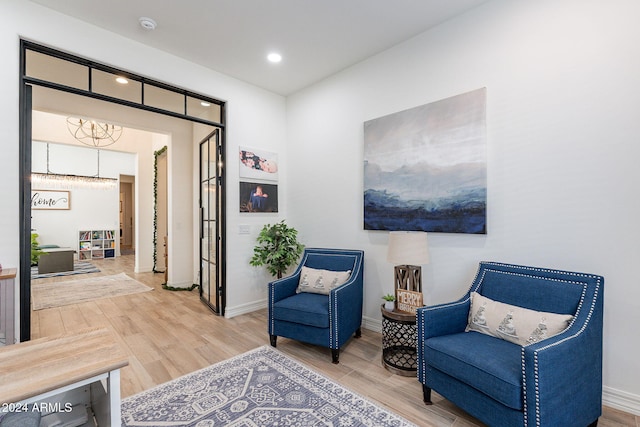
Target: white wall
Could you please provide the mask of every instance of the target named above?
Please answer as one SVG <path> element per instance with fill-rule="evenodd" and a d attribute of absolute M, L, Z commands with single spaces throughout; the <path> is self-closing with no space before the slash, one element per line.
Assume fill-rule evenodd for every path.
<path fill-rule="evenodd" d="M 135 272 L 152 271 L 153 247 L 152 243 L 153 225 L 153 150 L 159 139 L 166 142 L 171 139 L 166 135 L 125 127 L 119 141 L 101 151 L 101 175 L 116 178 L 122 173 L 138 176 L 135 182 L 137 196 L 135 200 L 138 207 L 136 211 L 142 213 L 135 216 L 135 226 L 136 240 L 146 242 L 137 248 L 135 260 Z M 69 95 L 58 91 L 43 90 L 36 87 L 33 92 L 33 100 L 34 108 L 32 120 L 32 135 L 34 140 L 53 142 L 79 147 L 85 146 L 75 140 L 67 129 L 66 116 L 78 114 L 79 111 L 92 117 L 107 120 L 111 123 L 122 124 L 122 118 L 137 117 L 135 122 L 139 125 L 145 123 L 144 119 L 149 120 L 149 115 L 132 112 L 112 104 Z M 51 170 L 56 172 L 69 170 L 69 159 L 56 154 L 57 147 L 53 145 L 50 157 Z M 86 164 L 73 166 L 76 173 L 91 175 L 96 173 L 96 158 L 88 155 Z M 108 159 L 118 152 L 134 155 L 133 168 L 115 164 Z M 110 229 L 119 229 L 118 206 L 118 194 L 117 189 L 113 194 L 111 206 L 112 214 Z M 169 127 L 177 138 L 190 130 L 190 126 Z M 102 228 L 108 225 L 96 216 L 94 226 L 84 223 L 80 228 Z M 33 168 L 42 168 L 41 159 L 32 154 Z M 45 111 L 55 111 L 60 114 L 49 113 Z M 183 269 L 187 275 L 190 269 Z M 169 119 L 162 123 L 172 123 Z M 35 222 L 32 227 L 40 227 Z"/>
<path fill-rule="evenodd" d="M 640 372 L 638 368 L 640 309 L 640 289 L 637 277 L 640 202 L 635 185 L 640 179 L 639 159 L 640 54 L 638 50 L 640 3 L 630 0 L 609 2 L 566 0 L 561 1 L 513 2 L 496 0 L 365 61 L 287 98 L 288 159 L 296 159 L 288 164 L 288 216 L 306 245 L 365 249 L 365 314 L 368 326 L 379 324 L 381 296 L 392 289 L 393 266 L 386 262 L 387 232 L 363 231 L 363 121 L 483 87 L 487 88 L 488 189 L 488 235 L 429 234 L 431 263 L 423 268 L 425 301 L 432 304 L 458 298 L 468 287 L 480 260 L 492 260 L 602 274 L 605 278 L 604 372 L 605 402 L 640 414 Z"/>
<path fill-rule="evenodd" d="M 19 229 L 19 41 L 21 37 L 196 92 L 228 101 L 227 108 L 227 155 L 234 160 L 239 146 L 251 146 L 281 153 L 285 151 L 285 99 L 280 96 L 194 64 L 28 2 L 17 0 L 3 0 L 0 4 L 0 51 L 3 55 L 3 65 L 0 69 L 3 95 L 0 99 L 0 125 L 3 130 L 0 146 L 2 166 L 0 170 L 0 192 L 3 196 L 0 208 L 0 264 L 9 267 L 18 265 Z M 228 191 L 227 218 L 228 229 L 227 242 L 227 311 L 233 315 L 250 310 L 266 298 L 266 282 L 269 278 L 265 271 L 248 265 L 257 234 L 263 223 L 277 221 L 285 215 L 286 201 L 281 202 L 280 213 L 274 216 L 241 217 L 238 212 L 238 168 L 236 162 L 230 162 L 227 168 L 227 187 Z M 198 232 L 192 216 L 197 207 L 197 200 L 193 200 L 193 134 L 191 130 L 179 140 L 188 140 L 187 154 L 177 149 L 168 152 L 170 202 L 177 208 L 170 217 L 169 234 L 174 243 L 179 243 L 174 252 L 174 263 L 187 266 L 187 274 L 172 279 L 175 284 L 192 284 L 195 262 L 192 249 Z M 163 130 L 168 118 L 156 118 L 154 122 L 147 122 L 146 128 Z M 251 234 L 238 236 L 239 223 L 250 225 Z M 178 270 L 169 266 L 169 279 Z M 137 212 L 141 215 L 152 216 L 152 212 Z M 152 247 L 150 234 L 140 239 L 147 239 Z M 287 185 L 281 177 L 281 189 Z"/>

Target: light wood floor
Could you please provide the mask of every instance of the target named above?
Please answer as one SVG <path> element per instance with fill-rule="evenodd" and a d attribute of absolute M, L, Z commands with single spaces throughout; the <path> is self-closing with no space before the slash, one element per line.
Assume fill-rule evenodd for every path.
<path fill-rule="evenodd" d="M 229 319 L 214 316 L 199 300 L 197 290 L 173 292 L 162 290 L 163 274 L 133 274 L 133 254 L 114 259 L 93 261 L 102 271 L 90 275 L 62 276 L 38 281 L 65 281 L 91 276 L 116 274 L 122 271 L 155 289 L 151 292 L 94 301 L 63 307 L 32 312 L 32 338 L 45 337 L 96 326 L 107 327 L 116 333 L 121 344 L 130 356 L 129 365 L 121 371 L 121 390 L 123 398 L 175 378 L 269 343 L 266 327 L 266 309 Z M 429 407 L 423 405 L 421 386 L 415 378 L 393 375 L 381 366 L 381 334 L 364 329 L 361 339 L 351 339 L 342 350 L 339 365 L 332 365 L 329 350 L 282 338 L 278 339 L 278 349 L 358 393 L 388 408 L 420 426 L 481 426 L 479 422 L 434 393 L 434 405 Z M 640 427 L 640 417 L 605 407 L 598 425 L 604 427 L 622 426 Z"/>

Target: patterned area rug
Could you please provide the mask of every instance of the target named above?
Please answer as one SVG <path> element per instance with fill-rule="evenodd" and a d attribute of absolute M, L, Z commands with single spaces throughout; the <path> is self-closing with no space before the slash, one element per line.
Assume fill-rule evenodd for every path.
<path fill-rule="evenodd" d="M 96 266 L 89 262 L 83 261 L 74 261 L 74 270 L 61 272 L 51 273 L 38 274 L 38 266 L 31 266 L 31 280 L 60 276 L 71 275 L 101 272 Z"/>
<path fill-rule="evenodd" d="M 34 283 L 31 288 L 32 292 L 32 310 L 37 310 L 74 304 L 98 299 L 115 297 L 154 290 L 153 289 L 131 278 L 124 273 L 121 273 L 116 275 L 92 277 L 92 278 L 61 282 L 41 283 Z"/>
<path fill-rule="evenodd" d="M 269 346 L 264 346 L 122 400 L 122 426 L 182 426 L 205 427 L 229 426 L 242 427 L 271 426 L 287 427 L 292 426 L 369 426 L 384 427 L 388 426 L 407 427 L 413 424 L 347 389 Z"/>

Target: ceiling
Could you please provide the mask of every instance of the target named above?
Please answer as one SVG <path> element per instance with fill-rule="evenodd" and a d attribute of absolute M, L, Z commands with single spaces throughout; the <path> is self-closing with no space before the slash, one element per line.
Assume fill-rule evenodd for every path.
<path fill-rule="evenodd" d="M 92 0 L 30 0 L 36 3 L 209 68 L 282 95 L 288 95 L 427 30 L 489 0 L 183 0 L 109 0 L 103 3 Z M 139 17 L 150 17 L 158 24 L 155 30 L 145 30 L 139 23 Z M 284 57 L 279 64 L 268 63 L 266 55 L 275 50 Z"/>

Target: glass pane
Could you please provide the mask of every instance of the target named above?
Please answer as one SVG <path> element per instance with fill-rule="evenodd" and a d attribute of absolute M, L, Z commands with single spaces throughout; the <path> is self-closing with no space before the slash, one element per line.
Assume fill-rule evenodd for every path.
<path fill-rule="evenodd" d="M 203 210 L 202 217 L 202 219 L 206 221 L 208 219 L 209 213 L 209 209 L 210 203 L 208 199 L 209 199 L 209 191 L 208 187 L 209 187 L 208 181 L 201 184 L 201 206 Z"/>
<path fill-rule="evenodd" d="M 208 229 L 207 230 L 208 225 L 206 221 L 202 223 L 203 231 L 203 236 L 201 240 L 202 261 L 208 261 L 209 248 Z"/>
<path fill-rule="evenodd" d="M 208 257 L 209 261 L 213 264 L 215 264 L 216 260 L 216 245 L 212 243 L 216 241 L 215 233 L 214 235 L 215 230 L 213 228 L 212 230 L 212 234 L 210 242 L 213 244 L 209 244 L 209 250 Z M 215 222 L 211 222 L 211 226 L 215 228 Z M 214 277 L 216 276 L 211 276 Z"/>
<path fill-rule="evenodd" d="M 215 284 L 216 283 L 216 265 L 213 263 L 209 263 L 209 272 L 210 282 Z M 211 300 L 212 303 L 217 305 L 217 302 L 215 297 L 216 289 L 214 284 L 212 291 L 214 294 Z"/>
<path fill-rule="evenodd" d="M 144 89 L 144 104 L 150 106 L 181 114 L 184 114 L 184 101 L 185 97 L 183 95 L 148 84 L 145 84 Z"/>
<path fill-rule="evenodd" d="M 207 180 L 209 172 L 208 171 L 208 147 L 209 141 L 205 141 L 207 142 L 202 143 L 200 147 L 200 162 L 201 166 L 200 173 L 200 182 Z"/>
<path fill-rule="evenodd" d="M 79 89 L 88 90 L 88 81 L 89 75 L 88 67 L 30 50 L 26 50 L 26 74 L 27 76 Z"/>
<path fill-rule="evenodd" d="M 219 123 L 221 122 L 221 109 L 220 105 L 196 98 L 187 96 L 187 115 L 194 117 Z"/>
<path fill-rule="evenodd" d="M 125 79 L 119 81 L 115 79 L 123 79 L 123 77 L 110 73 L 93 69 L 92 72 L 92 90 L 93 92 L 106 95 L 124 100 L 138 103 L 142 103 L 142 85 L 140 82 L 129 79 Z"/>
<path fill-rule="evenodd" d="M 217 147 L 216 138 L 209 139 L 209 178 L 217 178 Z"/>
<path fill-rule="evenodd" d="M 214 179 L 213 181 L 209 181 L 208 190 L 208 215 L 207 219 L 215 221 L 216 219 L 216 204 L 215 206 L 216 200 L 216 184 Z"/>
<path fill-rule="evenodd" d="M 210 285 L 209 276 L 209 269 L 208 267 L 209 263 L 203 260 L 201 261 L 202 267 L 201 287 L 202 293 L 202 297 L 208 301 L 209 300 L 210 288 L 209 283 Z"/>

